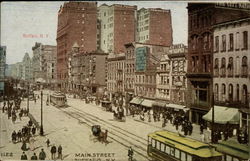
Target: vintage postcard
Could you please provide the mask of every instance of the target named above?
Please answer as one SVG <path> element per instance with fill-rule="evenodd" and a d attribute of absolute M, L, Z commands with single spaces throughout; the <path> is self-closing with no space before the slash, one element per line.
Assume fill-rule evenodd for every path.
<path fill-rule="evenodd" d="M 81 161 L 241 161 L 248 161 L 250 157 L 250 9 L 249 1 L 195 1 L 32 1 L 4 1 L 0 3 L 0 26 L 1 30 L 0 55 L 0 161 L 15 160 L 58 160 Z"/>

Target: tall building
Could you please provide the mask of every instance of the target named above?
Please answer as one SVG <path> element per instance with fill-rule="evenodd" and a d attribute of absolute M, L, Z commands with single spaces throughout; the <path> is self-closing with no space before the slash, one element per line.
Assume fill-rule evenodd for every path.
<path fill-rule="evenodd" d="M 30 81 L 28 82 L 32 81 L 32 62 L 30 57 L 28 53 L 25 53 L 24 57 L 23 58 L 22 65 L 23 63 L 22 68 L 23 68 L 21 79 L 26 81 Z"/>
<path fill-rule="evenodd" d="M 168 46 L 172 45 L 173 41 L 172 31 L 171 12 L 170 10 L 167 10 L 159 8 L 149 8 L 147 9 L 143 8 L 137 11 L 137 34 L 136 41 L 141 43 L 145 43 L 161 45 Z"/>
<path fill-rule="evenodd" d="M 37 42 L 36 42 L 34 46 L 32 48 L 33 52 L 32 63 L 33 79 L 33 82 L 37 81 L 40 77 L 41 79 L 43 74 L 42 71 L 42 63 L 41 63 L 42 61 L 41 57 L 42 53 L 42 44 Z M 17 72 L 18 74 L 18 69 Z"/>
<path fill-rule="evenodd" d="M 100 22 L 100 47 L 104 52 L 109 53 L 121 53 L 125 51 L 125 49 L 124 44 L 135 41 L 136 25 L 135 17 L 137 8 L 137 6 L 132 6 L 116 4 L 109 6 L 105 4 L 104 4 L 99 7 L 98 8 L 98 18 Z"/>
<path fill-rule="evenodd" d="M 190 108 L 190 118 L 193 122 L 198 123 L 202 123 L 202 116 L 209 111 L 212 105 L 213 79 L 213 36 L 214 38 L 213 30 L 213 26 L 220 23 L 236 20 L 242 18 L 248 18 L 250 13 L 248 9 L 241 8 L 241 5 L 226 5 L 222 3 L 216 4 L 209 4 L 189 3 L 187 9 L 188 7 L 188 54 L 187 58 L 189 63 L 188 64 L 187 74 L 188 82 L 188 88 L 187 107 Z"/>
<path fill-rule="evenodd" d="M 6 59 L 6 46 L 0 46 L 0 92 L 3 91 L 4 91 L 4 83 L 5 75 Z"/>
<path fill-rule="evenodd" d="M 63 6 L 61 6 L 58 12 L 57 40 L 57 75 L 58 83 L 61 88 L 64 88 L 68 86 L 68 68 L 67 70 L 68 64 L 68 54 L 71 50 L 74 43 L 77 42 L 83 52 L 91 52 L 96 50 L 97 46 L 97 2 L 65 2 Z"/>
<path fill-rule="evenodd" d="M 214 47 L 213 62 L 214 60 L 213 71 L 214 75 L 213 82 L 214 95 L 215 101 L 215 105 L 238 108 L 241 112 L 240 121 L 240 127 L 249 128 L 248 122 L 247 121 L 249 116 L 246 115 L 250 113 L 249 109 L 250 105 L 250 55 L 250 17 L 249 18 L 239 19 L 228 22 L 218 24 L 214 26 Z"/>

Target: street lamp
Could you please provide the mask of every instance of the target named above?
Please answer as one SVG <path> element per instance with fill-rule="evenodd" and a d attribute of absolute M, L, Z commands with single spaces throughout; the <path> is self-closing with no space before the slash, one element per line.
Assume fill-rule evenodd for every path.
<path fill-rule="evenodd" d="M 41 90 L 41 122 L 40 131 L 40 135 L 43 136 L 44 135 L 43 126 L 43 93 Z"/>

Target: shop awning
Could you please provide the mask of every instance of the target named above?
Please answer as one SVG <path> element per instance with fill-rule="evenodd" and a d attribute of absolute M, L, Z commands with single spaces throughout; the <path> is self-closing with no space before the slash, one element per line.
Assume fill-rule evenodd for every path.
<path fill-rule="evenodd" d="M 136 97 L 134 98 L 129 102 L 132 104 L 136 104 L 137 105 L 142 104 L 140 103 L 144 100 L 143 99 Z"/>
<path fill-rule="evenodd" d="M 162 101 L 154 101 L 152 105 L 153 106 L 161 107 L 165 107 L 167 103 Z"/>
<path fill-rule="evenodd" d="M 141 104 L 143 106 L 148 107 L 152 107 L 152 106 L 155 101 L 150 100 L 146 99 L 144 99 Z"/>
<path fill-rule="evenodd" d="M 184 107 L 186 106 L 175 104 L 166 104 L 167 109 L 168 108 L 172 108 L 178 111 L 178 110 L 182 110 L 186 111 L 189 109 Z"/>
<path fill-rule="evenodd" d="M 239 110 L 236 108 L 232 108 L 221 106 L 214 106 L 214 122 L 220 124 L 224 124 L 228 123 L 231 124 L 239 124 L 240 117 Z M 210 122 L 212 121 L 212 109 L 210 109 L 210 110 L 207 114 L 203 116 L 203 119 Z"/>

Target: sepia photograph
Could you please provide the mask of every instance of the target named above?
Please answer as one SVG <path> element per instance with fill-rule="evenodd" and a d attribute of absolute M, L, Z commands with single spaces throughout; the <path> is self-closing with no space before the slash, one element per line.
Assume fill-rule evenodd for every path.
<path fill-rule="evenodd" d="M 34 160 L 97 161 L 250 161 L 250 1 L 195 0 L 143 1 L 92 1 L 0 1 L 0 161 Z"/>

